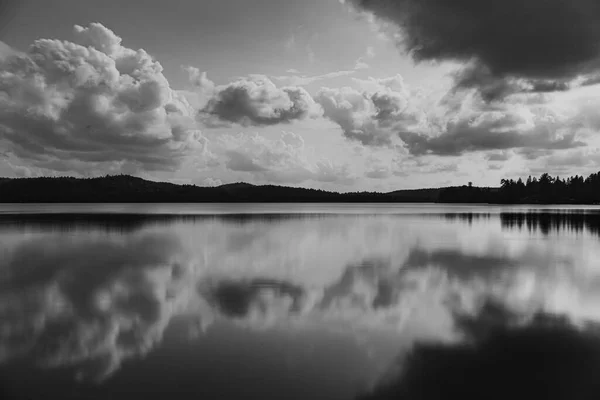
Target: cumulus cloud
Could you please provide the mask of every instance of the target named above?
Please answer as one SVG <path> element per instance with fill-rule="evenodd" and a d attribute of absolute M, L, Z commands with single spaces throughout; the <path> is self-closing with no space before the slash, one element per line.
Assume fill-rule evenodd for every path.
<path fill-rule="evenodd" d="M 586 146 L 587 144 L 582 140 L 593 126 L 582 119 L 582 109 L 575 107 L 567 110 L 556 102 L 546 100 L 527 105 L 522 98 L 500 104 L 490 105 L 472 93 L 467 95 L 447 94 L 437 106 L 441 112 L 428 114 L 428 129 L 419 131 L 401 131 L 399 135 L 408 151 L 413 155 L 418 156 L 430 154 L 444 156 L 458 156 L 470 152 L 507 150 L 514 149 L 534 155 L 538 152 L 549 152 Z"/>
<path fill-rule="evenodd" d="M 515 150 L 532 158 L 539 157 L 555 151 L 588 146 L 583 139 L 600 126 L 592 110 L 596 108 L 598 102 L 591 98 L 591 91 L 577 90 L 576 101 L 547 95 L 543 93 L 521 93 L 502 103 L 491 103 L 477 93 L 452 90 L 440 93 L 408 89 L 400 76 L 381 79 L 353 80 L 360 88 L 322 88 L 314 98 L 324 109 L 324 116 L 341 127 L 345 137 L 367 146 L 384 146 L 401 150 L 402 145 L 413 156 L 435 155 L 440 156 L 457 156 L 474 152 Z M 368 178 L 384 179 L 394 172 L 389 168 L 380 167 L 367 171 Z M 506 81 L 493 78 L 487 88 L 492 92 L 505 90 Z"/>
<path fill-rule="evenodd" d="M 323 107 L 325 117 L 338 124 L 342 129 L 345 136 L 349 139 L 358 141 L 365 145 L 374 146 L 391 145 L 396 132 L 401 129 L 410 129 L 421 123 L 421 114 L 409 104 L 410 96 L 401 76 L 382 79 L 372 79 L 368 81 L 356 80 L 366 87 L 362 90 L 358 90 L 348 87 L 338 89 L 328 88 L 321 89 L 314 99 Z"/>
<path fill-rule="evenodd" d="M 277 87 L 268 77 L 261 75 L 253 75 L 246 78 L 241 78 L 226 85 L 218 86 L 214 89 L 214 94 L 206 106 L 201 111 L 201 115 L 210 123 L 211 116 L 219 122 L 235 123 L 247 126 L 260 126 L 280 124 L 317 116 L 321 114 L 320 108 L 306 90 L 297 86 Z"/>
<path fill-rule="evenodd" d="M 201 71 L 195 67 L 188 66 L 183 68 L 188 74 L 189 80 L 193 87 L 197 88 L 201 90 L 212 94 L 215 88 L 214 82 L 209 79 L 205 71 Z"/>
<path fill-rule="evenodd" d="M 492 98 L 506 93 L 506 86 L 498 91 L 490 91 L 490 79 L 497 82 L 492 86 L 503 87 L 502 81 L 518 80 L 529 87 L 526 91 L 562 90 L 566 84 L 578 77 L 597 74 L 600 64 L 600 28 L 600 8 L 595 0 L 575 0 L 567 2 L 560 0 L 534 0 L 525 2 L 518 0 L 501 1 L 493 0 L 481 1 L 477 0 L 457 1 L 433 0 L 349 0 L 349 2 L 399 29 L 399 43 L 417 61 L 456 61 L 473 64 L 469 79 L 458 79 L 457 84 L 482 88 Z M 481 80 L 482 73 L 488 77 Z M 510 91 L 521 91 L 513 87 Z"/>
<path fill-rule="evenodd" d="M 519 129 L 519 125 L 527 123 L 516 115 L 491 112 L 474 115 L 474 119 L 468 118 L 448 122 L 445 131 L 437 137 L 413 132 L 401 132 L 400 136 L 409 152 L 414 155 L 422 155 L 431 154 L 443 156 L 457 156 L 467 152 L 510 149 L 515 148 L 541 150 L 558 150 L 586 146 L 584 142 L 577 140 L 576 133 L 551 123 L 549 124 L 539 123 L 530 128 Z"/>
<path fill-rule="evenodd" d="M 311 156 L 311 152 L 305 145 L 304 140 L 301 136 L 291 132 L 283 132 L 280 138 L 271 140 L 257 134 L 253 135 L 240 134 L 236 136 L 227 135 L 221 138 L 221 143 L 225 150 L 226 166 L 230 171 L 245 172 L 249 173 L 257 178 L 276 183 L 291 183 L 296 184 L 311 180 L 319 182 L 334 182 L 342 184 L 353 183 L 355 179 L 351 174 L 347 166 L 335 164 L 329 160 L 317 159 Z"/>
<path fill-rule="evenodd" d="M 194 113 L 186 99 L 171 89 L 162 72 L 162 66 L 143 50 L 132 50 L 121 45 L 122 39 L 100 23 L 92 23 L 87 27 L 75 26 L 75 42 L 47 39 L 36 40 L 26 53 L 13 54 L 0 61 L 0 141 L 10 144 L 11 151 L 20 158 L 29 160 L 35 165 L 59 167 L 64 162 L 63 169 L 128 164 L 135 168 L 149 170 L 176 169 L 185 156 L 206 145 L 205 140 L 195 126 Z"/>
<path fill-rule="evenodd" d="M 573 170 L 584 171 L 588 173 L 593 173 L 597 172 L 600 166 L 600 149 L 596 148 L 582 148 L 559 152 L 554 154 L 536 154 L 534 158 L 528 154 L 524 154 L 525 158 L 529 161 L 528 166 L 531 174 L 536 175 L 540 175 L 543 173 L 549 173 L 553 175 L 565 175 L 569 176 L 573 175 Z"/>

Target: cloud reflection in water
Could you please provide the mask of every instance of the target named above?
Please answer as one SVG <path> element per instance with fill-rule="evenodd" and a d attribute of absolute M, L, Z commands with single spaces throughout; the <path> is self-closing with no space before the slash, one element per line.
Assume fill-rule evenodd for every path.
<path fill-rule="evenodd" d="M 599 239 L 589 234 L 572 241 L 568 236 L 536 238 L 494 217 L 472 218 L 469 226 L 443 218 L 401 216 L 326 216 L 298 218 L 247 218 L 243 220 L 211 218 L 141 226 L 125 231 L 97 231 L 87 226 L 84 231 L 1 232 L 0 258 L 0 363 L 24 358 L 46 368 L 75 367 L 82 378 L 102 380 L 114 373 L 124 361 L 144 356 L 159 344 L 173 316 L 195 314 L 203 331 L 215 320 L 230 320 L 250 329 L 259 330 L 282 324 L 295 329 L 307 327 L 348 332 L 390 332 L 407 342 L 463 343 L 467 336 L 456 315 L 477 317 L 491 300 L 526 320 L 539 312 L 568 315 L 576 323 L 586 320 L 600 321 L 600 270 L 595 260 L 600 259 Z"/>

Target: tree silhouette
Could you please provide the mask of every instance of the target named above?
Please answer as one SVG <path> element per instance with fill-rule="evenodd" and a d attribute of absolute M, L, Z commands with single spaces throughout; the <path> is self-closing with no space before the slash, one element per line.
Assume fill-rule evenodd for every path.
<path fill-rule="evenodd" d="M 450 203 L 484 203 L 507 204 L 600 204 L 600 172 L 591 175 L 585 179 L 578 175 L 564 179 L 552 176 L 547 173 L 542 174 L 539 178 L 529 176 L 525 184 L 520 177 L 517 181 L 511 179 L 501 179 L 501 185 L 499 189 L 466 187 L 458 188 L 449 188 L 442 191 L 438 201 Z"/>

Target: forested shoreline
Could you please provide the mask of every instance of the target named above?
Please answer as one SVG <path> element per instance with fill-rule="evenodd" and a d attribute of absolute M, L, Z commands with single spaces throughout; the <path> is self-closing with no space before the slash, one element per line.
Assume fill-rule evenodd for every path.
<path fill-rule="evenodd" d="M 203 187 L 150 181 L 126 175 L 118 175 L 93 178 L 55 177 L 27 178 L 0 178 L 0 203 L 159 203 L 258 202 L 303 202 L 312 203 L 321 202 L 328 203 L 339 202 L 362 203 L 376 202 L 425 203 L 472 203 L 495 204 L 600 204 L 600 172 L 586 177 L 577 175 L 564 179 L 544 173 L 539 178 L 530 176 L 527 180 L 502 179 L 500 187 L 477 187 L 470 185 L 440 188 L 409 190 L 399 190 L 387 193 L 369 192 L 340 193 L 314 189 L 268 185 L 260 186 L 244 183 L 229 184 L 216 187 Z"/>
<path fill-rule="evenodd" d="M 539 178 L 529 176 L 524 182 L 521 178 L 516 180 L 512 179 L 502 179 L 500 188 L 483 188 L 468 186 L 449 188 L 442 190 L 437 201 L 441 203 L 477 203 L 500 204 L 600 204 L 600 171 L 587 177 L 577 175 L 567 178 L 553 177 L 547 173 L 542 174 Z"/>

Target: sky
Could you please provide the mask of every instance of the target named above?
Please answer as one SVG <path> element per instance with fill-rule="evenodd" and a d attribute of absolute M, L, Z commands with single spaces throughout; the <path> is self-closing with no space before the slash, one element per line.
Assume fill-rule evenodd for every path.
<path fill-rule="evenodd" d="M 64 0 L 1 0 L 0 5 L 0 176 L 95 176 L 124 173 L 155 180 L 211 186 L 235 182 L 311 187 L 339 191 L 377 191 L 467 184 L 497 186 L 502 178 L 516 178 L 548 172 L 555 176 L 584 175 L 600 170 L 600 4 L 595 0 L 225 0 L 118 1 Z"/>

